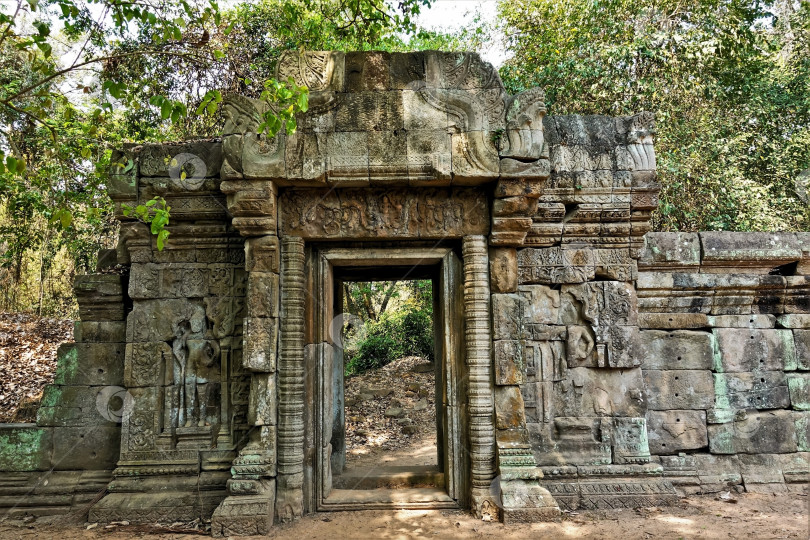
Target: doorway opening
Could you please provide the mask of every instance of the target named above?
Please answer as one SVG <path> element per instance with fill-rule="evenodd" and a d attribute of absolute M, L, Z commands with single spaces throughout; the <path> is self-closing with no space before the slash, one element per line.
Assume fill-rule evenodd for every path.
<path fill-rule="evenodd" d="M 318 510 L 385 508 L 438 508 L 463 506 L 468 464 L 464 443 L 466 410 L 463 348 L 459 337 L 463 335 L 461 265 L 459 255 L 449 248 L 378 249 L 374 250 L 326 247 L 313 252 L 313 304 L 316 339 L 322 343 L 317 356 L 315 433 L 315 505 Z"/>
<path fill-rule="evenodd" d="M 343 330 L 342 338 L 344 371 L 345 461 L 341 467 L 338 459 L 332 464 L 334 489 L 362 489 L 423 487 L 444 488 L 444 477 L 438 453 L 436 366 L 435 357 L 433 279 L 387 281 L 342 281 L 342 296 Z M 334 449 L 340 441 L 336 440 L 332 444 Z"/>

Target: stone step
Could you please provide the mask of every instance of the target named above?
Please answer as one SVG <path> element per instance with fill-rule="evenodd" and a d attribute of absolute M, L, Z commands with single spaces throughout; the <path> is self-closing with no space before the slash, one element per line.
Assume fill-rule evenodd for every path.
<path fill-rule="evenodd" d="M 383 466 L 379 467 L 351 469 L 344 471 L 341 475 L 333 477 L 333 488 L 343 490 L 372 490 L 380 488 L 413 488 L 422 487 L 445 488 L 444 474 L 435 466 Z"/>
<path fill-rule="evenodd" d="M 324 508 L 329 509 L 354 509 L 358 508 L 369 509 L 400 508 L 452 508 L 457 507 L 457 503 L 441 488 L 402 488 L 398 489 L 333 489 L 329 495 L 324 501 Z"/>

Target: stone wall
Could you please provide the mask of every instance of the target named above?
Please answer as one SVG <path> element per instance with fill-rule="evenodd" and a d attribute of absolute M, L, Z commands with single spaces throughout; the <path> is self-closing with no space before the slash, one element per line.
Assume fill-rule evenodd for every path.
<path fill-rule="evenodd" d="M 741 485 L 748 491 L 781 491 L 799 489 L 810 480 L 808 461 L 810 353 L 810 278 L 808 274 L 810 233 L 736 233 L 706 232 L 702 233 L 648 233 L 639 262 L 638 290 L 641 361 L 648 407 L 647 418 L 651 453 L 660 457 L 665 473 L 681 493 L 710 492 Z"/>
<path fill-rule="evenodd" d="M 74 342 L 60 345 L 54 382 L 45 388 L 37 415 L 36 424 L 0 424 L 0 508 L 5 515 L 35 515 L 70 512 L 85 513 L 109 483 L 118 458 L 121 432 L 120 421 L 124 411 L 126 392 L 124 381 L 125 320 L 127 308 L 125 300 L 127 276 L 114 273 L 77 276 L 74 287 L 79 305 L 80 320 L 75 323 Z M 107 263 L 115 263 L 108 256 Z"/>
<path fill-rule="evenodd" d="M 90 520 L 144 522 L 213 519 L 213 534 L 264 534 L 274 524 L 317 510 L 318 476 L 317 428 L 315 372 L 332 350 L 321 334 L 330 293 L 313 290 L 319 263 L 312 246 L 352 247 L 360 266 L 374 265 L 357 253 L 442 246 L 461 266 L 455 279 L 460 336 L 453 336 L 459 418 L 458 499 L 478 515 L 499 515 L 505 522 L 547 519 L 566 509 L 671 504 L 679 495 L 724 489 L 790 490 L 808 482 L 810 395 L 810 233 L 650 233 L 648 218 L 657 205 L 653 117 L 546 116 L 540 89 L 509 97 L 493 68 L 469 53 L 369 53 L 290 53 L 280 62 L 279 72 L 311 87 L 311 110 L 299 119 L 299 133 L 269 141 L 255 134 L 264 105 L 237 95 L 226 103 L 227 124 L 222 139 L 127 147 L 115 156 L 108 188 L 123 222 L 117 250 L 103 254 L 100 273 L 76 279 L 81 316 L 74 343 L 60 348 L 57 378 L 45 393 L 36 424 L 0 426 L 0 506 L 16 513 L 89 512 Z M 162 252 L 145 226 L 124 217 L 120 206 L 141 203 L 161 195 L 171 207 L 171 238 Z M 110 492 L 97 503 L 92 497 L 103 487 Z"/>

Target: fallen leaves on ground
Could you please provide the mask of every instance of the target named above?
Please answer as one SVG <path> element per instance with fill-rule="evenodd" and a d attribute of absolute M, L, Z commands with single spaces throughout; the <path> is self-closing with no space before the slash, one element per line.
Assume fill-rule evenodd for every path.
<path fill-rule="evenodd" d="M 436 432 L 435 387 L 434 365 L 424 358 L 412 356 L 394 361 L 381 368 L 372 370 L 345 380 L 347 466 L 360 464 L 382 452 L 390 452 L 415 446 L 432 439 L 435 445 Z M 386 417 L 386 411 L 392 413 L 394 409 L 402 409 L 400 417 Z"/>
<path fill-rule="evenodd" d="M 34 421 L 35 403 L 38 403 L 45 385 L 52 382 L 56 366 L 56 350 L 61 343 L 72 340 L 73 321 L 68 320 L 45 318 L 26 313 L 1 313 L 0 318 L 0 422 L 27 422 Z M 20 407 L 19 414 L 14 415 Z"/>

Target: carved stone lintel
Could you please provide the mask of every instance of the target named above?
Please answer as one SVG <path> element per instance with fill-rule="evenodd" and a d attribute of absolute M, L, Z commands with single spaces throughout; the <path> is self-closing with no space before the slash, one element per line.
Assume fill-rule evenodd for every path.
<path fill-rule="evenodd" d="M 424 188 L 416 190 L 393 189 L 361 190 L 352 189 L 338 190 L 288 190 L 280 198 L 282 214 L 283 233 L 308 238 L 334 239 L 379 238 L 458 238 L 470 234 L 485 234 L 489 228 L 486 196 L 483 191 L 476 189 L 445 189 Z"/>

